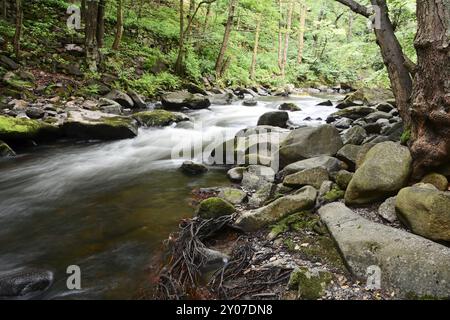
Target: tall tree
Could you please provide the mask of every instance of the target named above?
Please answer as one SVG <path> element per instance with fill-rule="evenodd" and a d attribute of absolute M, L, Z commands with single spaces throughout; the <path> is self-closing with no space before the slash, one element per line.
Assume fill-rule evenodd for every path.
<path fill-rule="evenodd" d="M 102 48 L 104 43 L 105 24 L 104 20 L 105 18 L 106 0 L 99 0 L 98 3 L 98 10 L 97 25 L 96 36 L 99 49 L 100 48 Z"/>
<path fill-rule="evenodd" d="M 230 0 L 229 4 L 227 21 L 225 29 L 222 43 L 216 62 L 215 67 L 216 77 L 221 77 L 225 69 L 226 64 L 224 62 L 225 58 L 225 54 L 228 47 L 228 44 L 234 21 L 236 10 L 238 4 L 238 0 Z"/>
<path fill-rule="evenodd" d="M 282 4 L 281 0 L 278 0 L 279 19 L 278 22 L 278 66 L 280 70 L 282 69 L 283 55 L 283 34 L 282 30 L 283 26 L 283 11 Z"/>
<path fill-rule="evenodd" d="M 86 60 L 89 70 L 93 71 L 93 72 L 97 71 L 98 65 L 100 58 L 100 54 L 97 39 L 97 32 L 98 6 L 98 2 L 94 1 L 87 1 L 85 28 L 85 42 Z"/>
<path fill-rule="evenodd" d="M 299 16 L 300 22 L 299 20 L 298 41 L 298 47 L 297 64 L 301 64 L 303 59 L 304 41 L 305 26 L 306 22 L 307 8 L 305 4 L 301 3 L 300 2 L 299 11 Z"/>
<path fill-rule="evenodd" d="M 15 3 L 15 16 L 16 14 L 15 23 L 15 33 L 13 41 L 14 49 L 14 51 L 16 58 L 20 58 L 21 43 L 21 39 L 23 24 L 23 16 L 22 1 L 20 0 L 16 0 Z"/>
<path fill-rule="evenodd" d="M 284 79 L 285 75 L 288 56 L 289 42 L 291 30 L 292 20 L 293 9 L 294 5 L 293 2 L 290 2 L 288 11 L 286 28 L 285 35 L 283 52 L 283 56 L 281 68 L 281 75 Z"/>
<path fill-rule="evenodd" d="M 258 50 L 259 42 L 260 31 L 261 23 L 261 14 L 258 14 L 257 18 L 257 22 L 255 34 L 255 39 L 253 51 L 252 60 L 250 70 L 250 79 L 255 80 L 255 76 L 257 59 Z"/>
<path fill-rule="evenodd" d="M 417 2 L 417 17 L 418 29 L 414 43 L 418 58 L 418 64 L 415 72 L 412 96 L 412 109 L 411 126 L 412 138 L 411 149 L 414 160 L 415 175 L 419 177 L 428 169 L 438 166 L 449 161 L 450 157 L 450 2 L 446 0 L 422 0 Z"/>
<path fill-rule="evenodd" d="M 123 18 L 124 20 L 123 13 L 123 0 L 117 0 L 117 13 L 116 32 L 114 42 L 112 48 L 113 50 L 117 50 L 119 49 L 123 33 L 123 25 L 124 23 Z"/>

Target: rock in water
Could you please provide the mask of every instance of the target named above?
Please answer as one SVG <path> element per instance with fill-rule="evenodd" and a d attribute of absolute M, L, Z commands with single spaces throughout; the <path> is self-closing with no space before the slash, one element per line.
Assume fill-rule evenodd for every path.
<path fill-rule="evenodd" d="M 278 127 L 283 128 L 287 128 L 287 123 L 289 120 L 289 115 L 287 112 L 283 111 L 275 111 L 271 112 L 268 112 L 264 114 L 259 118 L 257 126 L 263 126 L 265 125 Z"/>
<path fill-rule="evenodd" d="M 176 92 L 168 93 L 162 96 L 161 100 L 163 108 L 171 110 L 179 110 L 183 108 L 196 109 L 203 109 L 208 108 L 211 104 L 210 100 L 206 97 L 202 95 L 198 94 L 192 94 L 188 92 L 182 91 L 178 91 Z"/>
<path fill-rule="evenodd" d="M 241 182 L 243 178 L 243 175 L 244 171 L 248 168 L 244 167 L 237 167 L 230 169 L 227 173 L 227 177 L 233 182 Z"/>
<path fill-rule="evenodd" d="M 208 169 L 205 165 L 197 163 L 195 163 L 192 161 L 184 161 L 180 169 L 185 173 L 191 175 L 198 175 L 206 173 L 208 170 Z"/>
<path fill-rule="evenodd" d="M 418 298 L 424 297 L 445 298 L 450 298 L 450 249 L 444 246 L 404 231 L 366 220 L 340 203 L 333 203 L 319 209 L 319 214 L 322 220 L 326 225 L 337 245 L 352 274 L 366 283 L 367 279 L 368 268 L 379 267 L 381 272 L 381 287 L 386 290 L 394 290 L 399 297 L 407 298 L 412 296 Z"/>
<path fill-rule="evenodd" d="M 324 125 L 316 127 L 306 127 L 293 130 L 284 141 L 280 145 L 279 155 L 280 165 L 284 167 L 290 164 L 298 161 L 323 155 L 334 156 L 343 145 L 341 138 L 337 129 L 329 125 Z"/>
<path fill-rule="evenodd" d="M 450 241 L 450 192 L 443 192 L 425 185 L 418 185 L 402 189 L 397 196 L 396 205 L 397 214 L 400 220 L 414 233 L 436 241 Z"/>
<path fill-rule="evenodd" d="M 29 141 L 56 140 L 60 135 L 59 128 L 56 127 L 37 120 L 25 119 L 0 116 L 0 139 L 11 145 L 28 143 Z"/>
<path fill-rule="evenodd" d="M 285 111 L 289 111 L 294 112 L 303 110 L 300 107 L 293 103 L 284 103 L 279 106 L 279 110 Z"/>
<path fill-rule="evenodd" d="M 15 153 L 7 144 L 0 140 L 0 158 L 7 157 L 13 157 L 16 155 Z"/>
<path fill-rule="evenodd" d="M 200 217 L 206 219 L 212 219 L 227 215 L 231 215 L 236 211 L 233 205 L 227 201 L 217 197 L 211 197 L 201 202 L 198 207 L 196 213 Z"/>
<path fill-rule="evenodd" d="M 161 127 L 168 126 L 174 123 L 178 123 L 184 121 L 188 121 L 189 119 L 187 116 L 181 113 L 177 113 L 164 110 L 154 110 L 152 111 L 146 111 L 140 112 L 133 114 L 133 118 L 134 118 L 142 125 L 148 127 Z"/>
<path fill-rule="evenodd" d="M 296 194 L 291 195 L 280 198 L 271 203 L 266 206 L 253 210 L 245 212 L 239 217 L 235 223 L 237 227 L 241 228 L 245 231 L 254 231 L 278 221 L 283 218 L 291 214 L 301 211 L 308 210 L 314 207 L 317 194 L 317 190 L 310 186 L 306 186 L 298 191 Z"/>
<path fill-rule="evenodd" d="M 38 294 L 48 289 L 52 285 L 53 281 L 53 273 L 49 271 L 44 271 L 31 269 L 29 270 L 23 270 L 0 276 L 0 298 L 9 298 L 29 296 L 30 298 L 34 294 Z"/>
<path fill-rule="evenodd" d="M 412 159 L 408 148 L 392 142 L 383 142 L 375 146 L 368 152 L 362 165 L 355 173 L 347 189 L 345 196 L 346 204 L 365 204 L 384 199 L 395 194 L 408 183 L 412 165 Z"/>

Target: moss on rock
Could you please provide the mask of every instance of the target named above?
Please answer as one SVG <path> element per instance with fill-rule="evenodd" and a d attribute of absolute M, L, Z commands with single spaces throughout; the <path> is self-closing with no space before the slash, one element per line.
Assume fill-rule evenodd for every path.
<path fill-rule="evenodd" d="M 206 219 L 216 218 L 227 215 L 231 215 L 236 211 L 233 205 L 227 201 L 217 197 L 212 197 L 202 201 L 199 205 L 196 212 L 199 217 Z"/>
<path fill-rule="evenodd" d="M 448 182 L 447 178 L 443 175 L 436 173 L 430 173 L 423 178 L 421 182 L 431 184 L 435 186 L 438 190 L 442 191 L 446 191 L 448 187 Z"/>
<path fill-rule="evenodd" d="M 298 298 L 308 300 L 316 300 L 322 297 L 325 293 L 325 289 L 330 283 L 332 279 L 332 274 L 326 270 L 316 269 L 310 269 L 306 267 L 300 267 L 292 272 L 290 278 L 288 286 L 293 290 L 298 289 Z"/>
<path fill-rule="evenodd" d="M 345 195 L 345 191 L 341 190 L 338 186 L 334 186 L 331 191 L 327 192 L 324 196 L 324 199 L 328 202 L 334 202 L 340 199 L 343 199 Z"/>
<path fill-rule="evenodd" d="M 152 111 L 145 111 L 133 114 L 133 117 L 141 124 L 148 127 L 162 127 L 171 125 L 171 124 L 187 120 L 188 118 L 184 115 L 180 113 L 176 113 L 164 110 L 154 110 Z"/>
<path fill-rule="evenodd" d="M 0 139 L 6 142 L 11 143 L 22 143 L 26 141 L 33 140 L 38 140 L 45 139 L 58 134 L 58 128 L 43 122 L 35 120 L 9 117 L 5 116 L 0 116 Z"/>

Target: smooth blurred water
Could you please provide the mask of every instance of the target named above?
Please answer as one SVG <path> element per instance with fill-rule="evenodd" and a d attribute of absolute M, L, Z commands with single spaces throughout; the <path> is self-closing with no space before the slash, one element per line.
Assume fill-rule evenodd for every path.
<path fill-rule="evenodd" d="M 275 110 L 283 102 L 296 102 L 303 111 L 290 113 L 291 120 L 297 124 L 317 125 L 324 121 L 303 122 L 306 117 L 326 119 L 329 114 L 335 111 L 335 107 L 317 107 L 317 103 L 329 98 L 308 97 L 286 98 L 263 98 L 257 107 L 244 107 L 239 103 L 229 106 L 214 106 L 209 109 L 188 113 L 195 124 L 193 128 L 186 128 L 186 124 L 162 129 L 141 129 L 138 136 L 133 139 L 104 143 L 80 144 L 57 144 L 50 146 L 41 146 L 15 158 L 0 162 L 0 273 L 24 267 L 35 267 L 55 271 L 55 283 L 42 298 L 101 299 L 131 299 L 146 280 L 146 268 L 155 252 L 160 250 L 162 241 L 176 228 L 180 219 L 192 216 L 194 210 L 188 205 L 193 188 L 227 185 L 224 168 L 213 168 L 205 175 L 197 177 L 186 177 L 178 169 L 183 160 L 171 160 L 172 149 L 178 145 L 189 143 L 210 144 L 217 135 L 231 138 L 240 130 L 249 126 L 255 126 L 259 117 L 267 111 Z M 82 291 L 67 291 L 65 269 L 70 265 L 80 265 L 82 274 Z"/>

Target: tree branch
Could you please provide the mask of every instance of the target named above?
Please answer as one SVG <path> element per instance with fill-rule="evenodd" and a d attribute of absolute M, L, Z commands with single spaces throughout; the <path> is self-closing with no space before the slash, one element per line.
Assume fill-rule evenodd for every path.
<path fill-rule="evenodd" d="M 353 0 L 335 0 L 338 2 L 348 7 L 354 12 L 359 14 L 367 18 L 368 18 L 372 15 L 371 14 L 367 7 L 364 6 Z"/>

